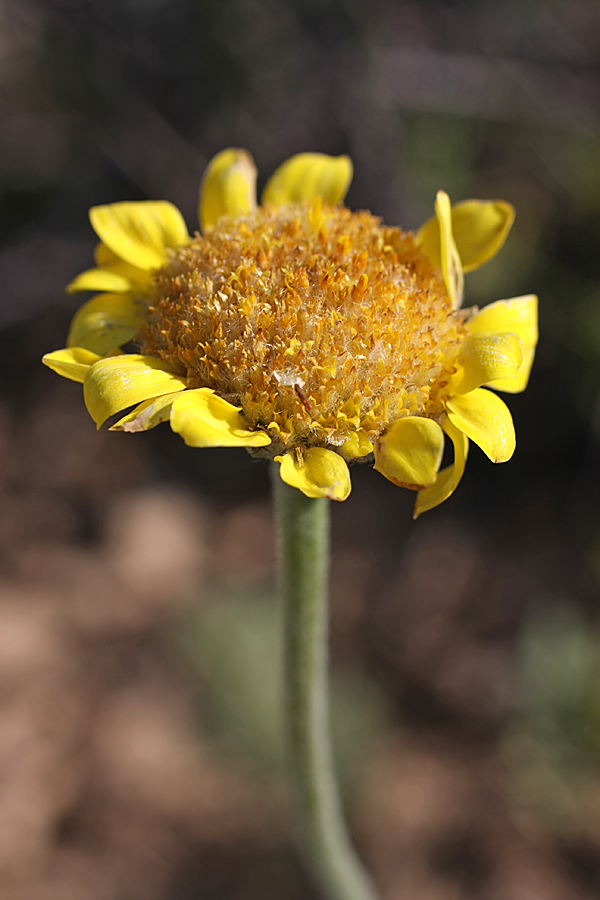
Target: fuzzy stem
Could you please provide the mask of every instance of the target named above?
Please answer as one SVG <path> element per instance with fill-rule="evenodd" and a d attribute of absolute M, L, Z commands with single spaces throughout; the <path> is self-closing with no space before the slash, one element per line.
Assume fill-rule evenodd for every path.
<path fill-rule="evenodd" d="M 288 746 L 288 759 L 297 812 L 300 839 L 306 862 L 328 900 L 376 900 L 376 894 L 368 876 L 353 849 L 345 827 L 335 778 L 331 745 L 328 700 L 328 619 L 327 586 L 329 570 L 329 534 L 330 512 L 328 499 L 311 499 L 286 484 L 277 475 L 274 479 L 279 536 L 280 589 L 284 603 L 285 661 L 285 706 Z"/>

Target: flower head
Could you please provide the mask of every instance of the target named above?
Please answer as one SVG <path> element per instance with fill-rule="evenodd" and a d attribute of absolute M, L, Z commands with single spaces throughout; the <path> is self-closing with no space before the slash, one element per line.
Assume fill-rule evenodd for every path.
<path fill-rule="evenodd" d="M 99 239 L 95 267 L 80 274 L 67 291 L 102 291 L 82 306 L 73 319 L 66 348 L 46 355 L 43 361 L 61 375 L 83 383 L 85 404 L 99 428 L 113 414 L 135 407 L 112 426 L 113 431 L 144 431 L 167 420 L 191 447 L 240 446 L 278 461 L 282 479 L 310 496 L 344 500 L 350 492 L 349 463 L 374 457 L 375 468 L 392 482 L 418 491 L 416 515 L 439 504 L 453 492 L 463 474 L 470 438 L 496 463 L 510 459 L 516 439 L 510 413 L 500 397 L 482 386 L 516 393 L 526 387 L 537 339 L 537 299 L 532 295 L 495 302 L 482 310 L 462 309 L 463 274 L 485 264 L 501 247 L 515 217 L 511 206 L 500 201 L 466 201 L 452 207 L 446 193 L 438 192 L 434 216 L 414 234 L 386 226 L 368 212 L 352 212 L 341 205 L 353 173 L 349 158 L 307 153 L 290 158 L 269 179 L 258 207 L 255 198 L 256 168 L 247 152 L 230 148 L 210 162 L 201 185 L 199 215 L 203 232 L 190 237 L 180 212 L 168 202 L 119 203 L 91 209 L 90 218 Z M 454 463 L 440 471 L 446 433 L 454 444 Z M 122 352 L 133 341 L 138 352 Z"/>

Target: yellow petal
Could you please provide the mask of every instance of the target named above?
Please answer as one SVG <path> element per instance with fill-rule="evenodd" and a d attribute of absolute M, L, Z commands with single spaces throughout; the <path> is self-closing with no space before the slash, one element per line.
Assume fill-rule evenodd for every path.
<path fill-rule="evenodd" d="M 66 293 L 71 294 L 88 291 L 100 291 L 114 293 L 126 293 L 131 291 L 133 286 L 129 279 L 118 273 L 109 270 L 100 268 L 92 268 L 81 273 L 66 286 Z"/>
<path fill-rule="evenodd" d="M 499 200 L 493 201 L 467 200 L 453 205 L 451 210 L 452 228 L 455 242 L 461 261 L 463 272 L 470 272 L 482 266 L 495 256 L 504 243 L 514 221 L 515 211 L 511 204 Z M 441 267 L 439 227 L 436 218 L 432 218 L 423 225 L 417 234 L 417 239 L 428 256 L 437 266 Z"/>
<path fill-rule="evenodd" d="M 63 349 L 46 354 L 42 359 L 43 363 L 58 374 L 64 377 L 77 382 L 83 383 L 86 375 L 91 366 L 100 359 L 99 355 L 84 348 L 76 347 L 72 347 L 67 349 Z"/>
<path fill-rule="evenodd" d="M 515 393 L 523 391 L 527 385 L 535 353 L 538 337 L 538 299 L 534 294 L 498 301 L 483 308 L 467 323 L 470 331 L 475 334 L 482 332 L 512 332 L 518 335 L 522 343 L 524 354 L 523 362 L 515 377 L 491 382 L 489 386 L 506 392 Z"/>
<path fill-rule="evenodd" d="M 269 179 L 263 191 L 261 203 L 278 206 L 305 200 L 309 201 L 318 197 L 327 204 L 338 205 L 344 200 L 352 178 L 353 170 L 352 162 L 348 156 L 334 157 L 319 153 L 302 153 L 291 157 L 280 166 Z"/>
<path fill-rule="evenodd" d="M 470 272 L 484 265 L 496 255 L 504 244 L 515 218 L 515 211 L 513 206 L 507 202 L 498 200 L 494 201 L 466 200 L 454 205 L 452 211 L 452 226 L 455 240 L 462 263 L 463 271 Z"/>
<path fill-rule="evenodd" d="M 208 388 L 202 388 L 187 391 L 174 399 L 170 417 L 172 430 L 181 435 L 188 446 L 197 447 L 260 447 L 269 445 L 272 441 L 265 431 L 250 431 L 240 413 L 239 408 L 228 403 Z"/>
<path fill-rule="evenodd" d="M 145 291 L 151 285 L 153 278 L 152 273 L 130 264 L 121 259 L 104 244 L 99 241 L 94 251 L 94 256 L 97 266 L 102 269 L 107 269 L 116 274 L 120 275 L 129 282 L 132 287 L 137 291 Z"/>
<path fill-rule="evenodd" d="M 463 274 L 460 257 L 453 237 L 451 207 L 448 195 L 442 191 L 437 192 L 435 205 L 436 215 L 439 227 L 440 251 L 440 261 L 443 278 L 454 309 L 461 306 L 463 291 Z"/>
<path fill-rule="evenodd" d="M 447 419 L 442 427 L 452 440 L 454 447 L 454 463 L 440 471 L 434 484 L 418 493 L 414 511 L 414 518 L 444 502 L 456 489 L 463 475 L 468 453 L 468 439 L 464 433 L 458 429 Z"/>
<path fill-rule="evenodd" d="M 84 381 L 84 398 L 87 409 L 98 427 L 110 416 L 142 401 L 161 396 L 168 393 L 186 390 L 186 380 L 172 373 L 163 362 L 153 357 L 131 354 L 98 360 L 89 370 Z"/>
<path fill-rule="evenodd" d="M 122 260 L 105 245 L 100 241 L 95 248 L 94 255 L 97 267 L 85 271 L 76 277 L 66 288 L 67 293 L 75 293 L 85 291 L 106 291 L 112 293 L 146 293 L 152 281 L 152 273 L 139 268 Z"/>
<path fill-rule="evenodd" d="M 149 430 L 164 422 L 169 420 L 173 401 L 180 393 L 171 393 L 145 401 L 137 406 L 133 411 L 115 423 L 109 430 L 114 431 L 137 432 Z"/>
<path fill-rule="evenodd" d="M 377 440 L 375 448 L 375 464 L 374 468 L 395 484 L 414 490 L 421 490 L 435 481 L 443 455 L 444 439 L 442 430 L 437 423 L 424 417 L 408 416 L 397 421 Z"/>
<path fill-rule="evenodd" d="M 465 395 L 457 395 L 450 398 L 447 403 L 448 417 L 452 423 L 478 445 L 491 460 L 496 463 L 508 461 L 514 453 L 516 442 L 514 427 L 510 412 L 503 401 L 495 394 L 485 389 L 478 388 Z"/>
<path fill-rule="evenodd" d="M 101 294 L 86 302 L 75 315 L 71 323 L 67 344 L 70 347 L 84 347 L 102 356 L 109 354 L 132 339 L 140 329 L 144 310 L 142 306 L 129 296 L 116 294 Z"/>
<path fill-rule="evenodd" d="M 172 204 L 166 201 L 143 201 L 139 202 L 124 202 L 103 206 L 93 207 L 90 211 L 90 222 L 104 245 L 123 261 L 147 272 L 155 271 L 165 263 L 168 248 L 175 249 L 189 242 L 187 228 L 179 210 Z"/>
<path fill-rule="evenodd" d="M 363 458 L 373 453 L 373 446 L 367 434 L 363 431 L 359 431 L 351 434 L 348 438 L 342 445 L 339 452 L 347 459 L 354 459 Z"/>
<path fill-rule="evenodd" d="M 516 334 L 509 332 L 499 333 L 482 332 L 469 336 L 463 343 L 458 359 L 458 373 L 453 377 L 450 387 L 451 393 L 465 394 L 480 386 L 488 384 L 499 378 L 514 378 L 523 362 L 523 347 L 520 339 Z"/>
<path fill-rule="evenodd" d="M 339 454 L 326 448 L 314 447 L 304 450 L 299 455 L 293 450 L 284 455 L 275 457 L 275 461 L 280 462 L 280 477 L 287 484 L 299 490 L 309 498 L 327 498 L 338 501 L 346 500 L 351 491 L 351 481 L 348 466 Z"/>
<path fill-rule="evenodd" d="M 201 181 L 199 205 L 199 219 L 201 227 L 204 232 L 215 225 L 219 218 L 224 215 L 241 216 L 249 214 L 256 206 L 256 184 L 257 170 L 251 155 L 246 150 L 231 148 L 219 153 L 210 161 Z"/>

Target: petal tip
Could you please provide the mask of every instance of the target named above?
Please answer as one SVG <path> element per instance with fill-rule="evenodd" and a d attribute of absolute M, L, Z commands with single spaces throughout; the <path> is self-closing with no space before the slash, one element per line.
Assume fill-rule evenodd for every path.
<path fill-rule="evenodd" d="M 247 150 L 240 148 L 227 148 L 216 155 L 210 160 L 201 179 L 198 212 L 201 229 L 205 233 L 214 227 L 222 215 L 248 215 L 256 206 L 256 190 L 257 170 L 253 157 Z"/>

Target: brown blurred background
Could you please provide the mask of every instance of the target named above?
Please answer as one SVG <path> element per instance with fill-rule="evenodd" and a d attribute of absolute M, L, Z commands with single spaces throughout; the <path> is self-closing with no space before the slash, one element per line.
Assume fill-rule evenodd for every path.
<path fill-rule="evenodd" d="M 600 5 L 594 0 L 488 0 L 446 3 L 412 0 L 0 0 L 0 494 L 0 897 L 4 900 L 301 900 L 315 897 L 291 851 L 288 807 L 281 769 L 278 610 L 273 591 L 273 541 L 267 470 L 240 451 L 191 451 L 165 426 L 142 436 L 94 431 L 77 385 L 58 379 L 38 362 L 43 352 L 63 346 L 70 317 L 80 301 L 63 295 L 64 284 L 89 265 L 95 240 L 86 216 L 89 205 L 127 199 L 171 199 L 194 227 L 199 178 L 210 155 L 231 144 L 252 150 L 264 179 L 286 156 L 305 149 L 352 155 L 356 173 L 348 201 L 411 229 L 428 217 L 439 186 L 454 198 L 502 196 L 518 208 L 515 229 L 500 257 L 467 280 L 468 305 L 535 291 L 541 297 L 541 343 L 529 390 L 511 399 L 519 450 L 509 465 L 494 467 L 474 448 L 461 489 L 447 504 L 412 523 L 412 498 L 366 467 L 355 468 L 353 496 L 335 508 L 332 613 L 335 730 L 342 783 L 356 840 L 386 900 L 582 900 L 600 895 Z"/>

